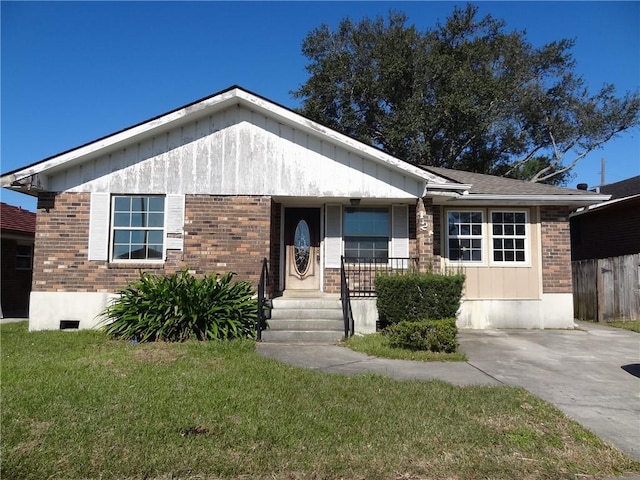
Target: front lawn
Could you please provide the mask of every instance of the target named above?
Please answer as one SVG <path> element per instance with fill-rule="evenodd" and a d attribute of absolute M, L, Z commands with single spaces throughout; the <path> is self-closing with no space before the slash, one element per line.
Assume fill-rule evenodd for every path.
<path fill-rule="evenodd" d="M 505 387 L 455 387 L 442 382 L 396 381 L 376 375 L 340 376 L 287 366 L 257 355 L 249 341 L 135 344 L 107 339 L 97 331 L 28 333 L 26 323 L 1 325 L 1 479 L 194 479 L 243 478 L 273 479 L 324 478 L 371 479 L 599 478 L 640 472 L 640 464 L 615 451 L 550 405 L 520 389 Z"/>

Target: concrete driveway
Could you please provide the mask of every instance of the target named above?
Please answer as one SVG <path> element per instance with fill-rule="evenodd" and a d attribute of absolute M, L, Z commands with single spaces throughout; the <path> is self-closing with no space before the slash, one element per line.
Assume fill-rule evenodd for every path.
<path fill-rule="evenodd" d="M 578 330 L 511 330 L 475 331 L 463 330 L 459 332 L 460 349 L 467 354 L 469 364 L 502 383 L 521 387 L 551 403 L 600 437 L 628 454 L 640 459 L 640 334 L 586 322 L 578 322 Z"/>
<path fill-rule="evenodd" d="M 288 364 L 340 374 L 353 374 L 368 372 L 386 375 L 399 380 L 417 379 L 424 380 L 440 379 L 456 385 L 495 385 L 504 384 L 521 387 L 551 403 L 604 440 L 640 460 L 640 334 L 580 321 L 576 330 L 460 330 L 458 337 L 462 349 L 468 356 L 468 362 L 436 362 L 430 363 L 376 358 L 352 351 L 345 347 L 326 345 L 287 345 L 272 343 L 262 343 L 257 346 L 258 353 Z"/>

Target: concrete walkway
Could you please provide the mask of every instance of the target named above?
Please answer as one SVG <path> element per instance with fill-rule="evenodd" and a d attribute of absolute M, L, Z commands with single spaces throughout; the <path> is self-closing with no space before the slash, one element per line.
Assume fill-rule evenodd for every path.
<path fill-rule="evenodd" d="M 474 385 L 508 385 L 521 387 L 554 405 L 597 435 L 633 457 L 640 459 L 640 334 L 586 322 L 578 322 L 578 330 L 460 330 L 458 337 L 461 348 L 468 356 L 468 362 L 434 362 L 430 363 L 374 358 L 340 346 L 310 345 L 257 344 L 258 354 L 289 364 L 338 374 L 377 373 L 401 380 L 417 379 L 424 380 L 440 379 L 459 386 Z"/>

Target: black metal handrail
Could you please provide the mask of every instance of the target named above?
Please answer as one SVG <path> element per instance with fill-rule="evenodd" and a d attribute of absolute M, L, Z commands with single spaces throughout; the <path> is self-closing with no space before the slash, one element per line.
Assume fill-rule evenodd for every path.
<path fill-rule="evenodd" d="M 346 280 L 349 285 L 349 289 L 351 297 L 372 297 L 376 295 L 375 288 L 375 276 L 381 274 L 403 274 L 418 270 L 418 259 L 407 257 L 391 257 L 379 259 L 351 257 L 342 257 L 342 270 L 345 272 Z"/>
<path fill-rule="evenodd" d="M 258 284 L 257 313 L 257 340 L 262 341 L 262 330 L 266 329 L 266 320 L 271 317 L 266 311 L 271 308 L 270 300 L 266 298 L 266 288 L 268 284 L 268 266 L 267 259 L 263 258 L 260 276 Z"/>
<path fill-rule="evenodd" d="M 354 322 L 350 299 L 351 297 L 345 269 L 344 258 L 345 257 L 341 256 L 341 287 L 340 291 L 344 325 L 344 331 L 345 339 L 350 337 L 354 332 Z"/>

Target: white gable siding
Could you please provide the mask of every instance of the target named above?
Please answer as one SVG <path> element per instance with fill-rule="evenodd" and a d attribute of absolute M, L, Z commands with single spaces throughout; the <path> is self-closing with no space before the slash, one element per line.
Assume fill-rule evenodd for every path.
<path fill-rule="evenodd" d="M 233 107 L 223 111 L 164 132 L 159 132 L 153 137 L 78 165 L 50 174 L 50 189 L 57 191 L 79 191 L 125 193 L 144 193 L 260 195 L 308 197 L 414 199 L 422 194 L 423 185 L 421 180 L 400 173 L 391 167 L 346 150 L 329 141 L 286 125 L 241 107 Z"/>

